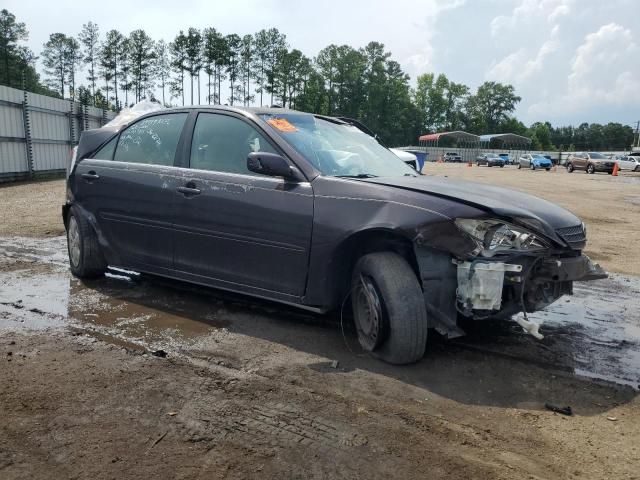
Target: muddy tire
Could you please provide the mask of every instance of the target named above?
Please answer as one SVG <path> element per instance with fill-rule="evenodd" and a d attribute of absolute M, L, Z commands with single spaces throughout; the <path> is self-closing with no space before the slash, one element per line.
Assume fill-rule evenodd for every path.
<path fill-rule="evenodd" d="M 586 170 L 588 174 L 593 174 L 595 173 L 595 169 L 592 163 L 587 166 L 587 170 Z"/>
<path fill-rule="evenodd" d="M 76 207 L 72 206 L 69 213 L 67 221 L 67 240 L 70 268 L 73 275 L 80 278 L 95 278 L 104 275 L 107 265 L 98 243 L 96 233 L 88 222 Z"/>
<path fill-rule="evenodd" d="M 352 274 L 351 291 L 354 319 L 360 345 L 375 357 L 392 364 L 407 364 L 419 361 L 424 355 L 427 337 L 427 313 L 420 284 L 413 270 L 404 258 L 393 252 L 380 252 L 368 254 L 359 259 Z"/>
<path fill-rule="evenodd" d="M 566 168 L 568 173 L 572 173 L 574 171 L 574 167 L 572 163 L 568 163 Z"/>

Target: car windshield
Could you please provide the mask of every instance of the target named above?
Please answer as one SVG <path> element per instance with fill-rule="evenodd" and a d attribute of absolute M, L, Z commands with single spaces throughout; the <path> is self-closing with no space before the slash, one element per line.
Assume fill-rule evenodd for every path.
<path fill-rule="evenodd" d="M 496 158 L 500 159 L 500 157 L 496 154 L 487 154 L 487 158 Z"/>
<path fill-rule="evenodd" d="M 351 125 L 335 122 L 308 114 L 284 113 L 262 114 L 258 115 L 264 120 L 286 141 L 324 175 L 360 178 L 417 175 L 416 171 L 403 162 L 400 158 L 384 147 L 374 138 Z"/>
<path fill-rule="evenodd" d="M 543 155 L 539 155 L 539 154 L 537 155 L 533 155 L 533 157 L 538 159 L 545 160 L 549 160 Z"/>
<path fill-rule="evenodd" d="M 606 157 L 602 154 L 595 152 L 590 152 L 589 154 L 590 158 L 595 159 L 605 159 L 608 157 Z"/>

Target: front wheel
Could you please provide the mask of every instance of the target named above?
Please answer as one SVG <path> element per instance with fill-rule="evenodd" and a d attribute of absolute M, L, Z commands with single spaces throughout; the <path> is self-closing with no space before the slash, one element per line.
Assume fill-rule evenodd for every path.
<path fill-rule="evenodd" d="M 519 163 L 518 162 L 517 169 L 521 169 L 522 167 L 523 166 Z"/>
<path fill-rule="evenodd" d="M 573 164 L 569 163 L 566 168 L 567 168 L 568 173 L 572 173 L 574 171 L 574 167 Z"/>
<path fill-rule="evenodd" d="M 530 168 L 531 170 L 535 170 L 536 168 L 534 164 L 530 164 Z"/>
<path fill-rule="evenodd" d="M 504 168 L 504 164 L 502 164 L 501 163 L 500 168 Z"/>
<path fill-rule="evenodd" d="M 379 252 L 366 255 L 359 259 L 353 271 L 351 285 L 352 304 L 354 319 L 360 345 L 374 356 L 392 364 L 407 364 L 419 361 L 424 355 L 427 337 L 427 314 L 422 290 L 417 277 L 407 261 L 398 254 L 390 252 Z"/>
<path fill-rule="evenodd" d="M 550 168 L 545 168 L 546 171 L 550 171 L 552 169 Z"/>
<path fill-rule="evenodd" d="M 594 174 L 595 172 L 595 168 L 592 163 L 587 166 L 587 173 L 590 174 Z"/>
<path fill-rule="evenodd" d="M 107 265 L 99 246 L 96 234 L 92 227 L 75 206 L 72 206 L 67 221 L 67 233 L 68 251 L 71 271 L 74 276 L 81 278 L 95 278 L 104 275 Z"/>

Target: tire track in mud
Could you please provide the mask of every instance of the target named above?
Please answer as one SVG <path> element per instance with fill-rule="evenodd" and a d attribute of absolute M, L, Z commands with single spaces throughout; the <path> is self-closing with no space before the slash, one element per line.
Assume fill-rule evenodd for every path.
<path fill-rule="evenodd" d="M 220 407 L 204 402 L 194 405 L 184 412 L 186 419 L 177 418 L 184 436 L 190 441 L 195 442 L 205 441 L 209 442 L 228 441 L 241 443 L 250 440 L 252 444 L 286 447 L 302 446 L 308 448 L 321 450 L 363 446 L 368 443 L 367 438 L 350 427 L 333 422 L 319 415 L 314 415 L 292 404 L 267 402 L 261 405 L 247 405 L 243 402 L 225 401 L 225 405 Z"/>

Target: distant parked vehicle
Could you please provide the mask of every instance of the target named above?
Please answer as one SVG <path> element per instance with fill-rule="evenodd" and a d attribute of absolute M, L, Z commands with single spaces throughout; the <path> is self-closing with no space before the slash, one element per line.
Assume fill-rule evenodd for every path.
<path fill-rule="evenodd" d="M 462 156 L 459 154 L 455 152 L 447 152 L 446 154 L 445 152 L 443 159 L 445 162 L 449 162 L 462 163 Z"/>
<path fill-rule="evenodd" d="M 511 164 L 515 163 L 513 158 L 507 153 L 502 153 L 498 155 L 505 160 L 505 164 Z"/>
<path fill-rule="evenodd" d="M 389 148 L 389 150 L 414 169 L 417 170 L 417 156 L 409 152 L 399 149 L 393 148 Z"/>
<path fill-rule="evenodd" d="M 640 172 L 640 156 L 621 156 L 614 157 L 613 160 L 617 162 L 620 170 L 626 170 Z"/>
<path fill-rule="evenodd" d="M 549 171 L 553 165 L 551 160 L 545 156 L 541 154 L 525 154 L 520 157 L 518 165 L 518 169 L 525 168 L 529 168 L 532 170 L 540 169 L 542 168 Z"/>
<path fill-rule="evenodd" d="M 505 164 L 505 160 L 497 154 L 493 153 L 485 153 L 479 155 L 476 159 L 477 166 L 486 165 L 489 167 L 496 166 L 503 168 Z"/>
<path fill-rule="evenodd" d="M 598 152 L 575 152 L 577 153 L 570 154 L 567 160 L 567 171 L 570 173 L 576 170 L 581 171 L 585 171 L 589 174 L 593 174 L 596 172 L 605 172 L 612 175 L 616 161 L 608 159 L 602 154 Z"/>

